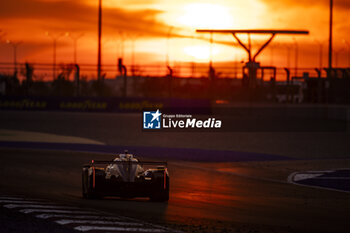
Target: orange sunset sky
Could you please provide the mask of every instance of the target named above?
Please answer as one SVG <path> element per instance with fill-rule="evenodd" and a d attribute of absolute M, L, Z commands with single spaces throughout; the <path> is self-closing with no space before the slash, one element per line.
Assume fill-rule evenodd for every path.
<path fill-rule="evenodd" d="M 177 62 L 209 62 L 210 42 L 198 38 L 208 39 L 210 35 L 196 33 L 195 29 L 211 28 L 216 29 L 302 29 L 311 31 L 309 35 L 286 36 L 280 35 L 275 38 L 271 45 L 256 59 L 265 65 L 287 66 L 287 51 L 290 47 L 290 65 L 294 66 L 294 49 L 297 42 L 299 49 L 299 67 L 319 67 L 319 44 L 323 45 L 323 66 L 327 65 L 329 6 L 329 0 L 305 0 L 301 1 L 285 0 L 224 0 L 206 1 L 184 0 L 103 0 L 103 41 L 102 60 L 103 64 L 116 64 L 117 56 L 123 56 L 126 64 L 131 65 L 133 49 L 135 55 L 134 64 L 143 65 L 165 62 L 167 51 L 169 51 L 170 64 Z M 48 32 L 53 35 L 69 32 L 72 37 L 84 34 L 78 41 L 77 52 L 78 63 L 97 64 L 97 14 L 98 0 L 13 0 L 0 2 L 0 9 L 2 42 L 0 46 L 0 62 L 13 62 L 13 49 L 5 40 L 20 41 L 24 42 L 18 47 L 18 62 L 26 62 L 48 63 L 52 62 L 52 39 L 44 33 Z M 350 36 L 350 0 L 334 0 L 334 52 L 335 56 L 333 63 L 338 66 L 349 66 Z M 222 42 L 213 45 L 213 63 L 240 61 L 247 59 L 246 53 L 237 45 L 230 34 L 224 35 L 214 34 L 214 40 Z M 58 40 L 57 55 L 57 62 L 73 62 L 73 39 L 68 36 L 63 36 Z M 253 37 L 253 44 L 261 45 L 266 37 Z M 170 32 L 170 38 L 167 42 L 167 37 Z M 241 39 L 245 40 L 244 34 Z"/>

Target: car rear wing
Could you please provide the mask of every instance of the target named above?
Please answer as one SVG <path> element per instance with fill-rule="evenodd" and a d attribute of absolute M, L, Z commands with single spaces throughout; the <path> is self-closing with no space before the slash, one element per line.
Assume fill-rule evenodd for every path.
<path fill-rule="evenodd" d="M 105 164 L 107 165 L 114 164 L 131 164 L 148 165 L 155 165 L 167 167 L 167 162 L 148 161 L 113 161 L 93 160 L 92 160 L 89 164 L 83 165 L 86 166 L 93 166 Z"/>

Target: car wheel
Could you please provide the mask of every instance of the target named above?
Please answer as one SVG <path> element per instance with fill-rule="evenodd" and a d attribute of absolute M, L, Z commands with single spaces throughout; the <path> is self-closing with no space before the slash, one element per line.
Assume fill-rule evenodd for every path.
<path fill-rule="evenodd" d="M 87 168 L 83 168 L 82 173 L 82 197 L 86 199 L 87 197 L 88 199 L 88 170 Z"/>
<path fill-rule="evenodd" d="M 154 182 L 153 190 L 151 191 L 150 200 L 154 202 L 167 202 L 169 199 L 169 178 L 170 177 L 166 176 L 166 180 L 164 180 L 164 176 L 162 175 L 160 176 L 153 176 Z M 166 182 L 164 185 L 164 181 Z"/>
<path fill-rule="evenodd" d="M 92 179 L 93 181 L 92 175 L 89 175 L 88 172 L 89 167 L 84 167 L 82 173 L 82 197 L 86 199 L 99 199 L 100 197 L 94 190 L 94 189 L 92 186 Z"/>

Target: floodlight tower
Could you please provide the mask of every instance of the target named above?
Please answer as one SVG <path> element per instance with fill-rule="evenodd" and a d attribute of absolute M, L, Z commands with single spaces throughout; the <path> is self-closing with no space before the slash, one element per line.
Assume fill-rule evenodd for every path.
<path fill-rule="evenodd" d="M 332 46 L 333 28 L 333 0 L 330 0 L 330 10 L 329 27 L 329 40 L 328 57 L 328 67 L 330 71 L 332 68 L 332 54 L 333 50 Z M 329 74 L 327 75 L 330 75 L 330 72 L 328 72 Z"/>
<path fill-rule="evenodd" d="M 173 34 L 171 34 L 174 27 L 172 26 L 170 27 L 169 28 L 167 35 L 167 39 L 166 43 L 167 41 L 166 47 L 167 45 L 166 52 L 166 67 L 169 67 L 170 65 L 169 57 L 170 49 L 170 43 L 171 35 Z"/>
<path fill-rule="evenodd" d="M 57 42 L 60 38 L 64 36 L 68 36 L 68 35 L 67 31 L 66 33 L 53 34 L 49 32 L 46 32 L 45 34 L 52 39 L 53 43 L 53 81 L 56 77 L 56 54 L 57 46 Z"/>
<path fill-rule="evenodd" d="M 98 58 L 97 75 L 98 81 L 102 80 L 101 79 L 101 46 L 102 28 L 102 0 L 99 0 L 98 5 Z"/>
<path fill-rule="evenodd" d="M 314 42 L 318 45 L 319 49 L 319 69 L 322 69 L 323 63 L 323 44 L 322 42 L 318 40 L 314 40 Z"/>
<path fill-rule="evenodd" d="M 6 34 L 7 33 L 3 32 L 0 28 L 0 42 L 1 42 L 3 38 Z"/>
<path fill-rule="evenodd" d="M 132 66 L 131 70 L 133 78 L 135 75 L 135 45 L 136 41 L 140 35 L 141 34 L 135 34 L 137 35 L 132 35 L 130 36 L 132 45 L 131 56 L 131 62 Z"/>
<path fill-rule="evenodd" d="M 20 41 L 16 42 L 8 40 L 5 42 L 13 47 L 14 55 L 14 77 L 17 78 L 17 72 L 18 74 L 17 69 L 17 47 L 24 42 Z"/>
<path fill-rule="evenodd" d="M 195 32 L 204 33 L 231 33 L 241 47 L 247 51 L 248 55 L 248 61 L 245 66 L 248 70 L 248 75 L 247 86 L 254 88 L 256 83 L 256 79 L 257 69 L 261 66 L 256 60 L 257 56 L 264 50 L 277 34 L 309 34 L 309 32 L 305 30 L 261 30 L 257 29 L 253 30 L 236 30 L 232 29 L 224 30 L 204 29 L 200 29 Z M 259 48 L 255 54 L 252 54 L 251 34 L 269 34 L 270 38 Z M 248 45 L 244 44 L 238 37 L 237 34 L 248 34 Z"/>
<path fill-rule="evenodd" d="M 69 33 L 68 32 L 69 37 L 73 40 L 73 48 L 74 46 L 73 55 L 73 60 L 74 64 L 77 64 L 77 42 L 80 38 L 84 36 L 84 33 L 76 34 L 76 35 Z"/>
<path fill-rule="evenodd" d="M 295 46 L 295 55 L 294 60 L 295 58 L 294 63 L 294 76 L 297 77 L 298 66 L 299 52 L 299 45 L 296 39 L 295 38 L 294 36 L 293 38 L 293 42 Z"/>
<path fill-rule="evenodd" d="M 344 40 L 344 42 L 347 46 L 349 50 L 348 51 L 348 65 L 350 68 L 350 43 L 346 40 Z"/>

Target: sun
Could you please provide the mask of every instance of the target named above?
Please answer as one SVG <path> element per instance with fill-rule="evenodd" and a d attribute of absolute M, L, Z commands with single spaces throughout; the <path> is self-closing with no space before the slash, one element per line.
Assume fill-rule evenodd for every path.
<path fill-rule="evenodd" d="M 216 4 L 204 3 L 193 3 L 184 6 L 184 14 L 178 17 L 177 20 L 180 24 L 198 29 L 203 28 L 218 29 L 229 28 L 233 26 L 233 19 L 228 9 L 221 5 Z"/>
<path fill-rule="evenodd" d="M 199 60 L 208 60 L 210 57 L 210 46 L 196 45 L 194 46 L 188 46 L 183 49 L 185 54 L 195 58 Z M 213 48 L 212 51 L 212 55 L 216 55 L 219 52 L 217 48 Z"/>

